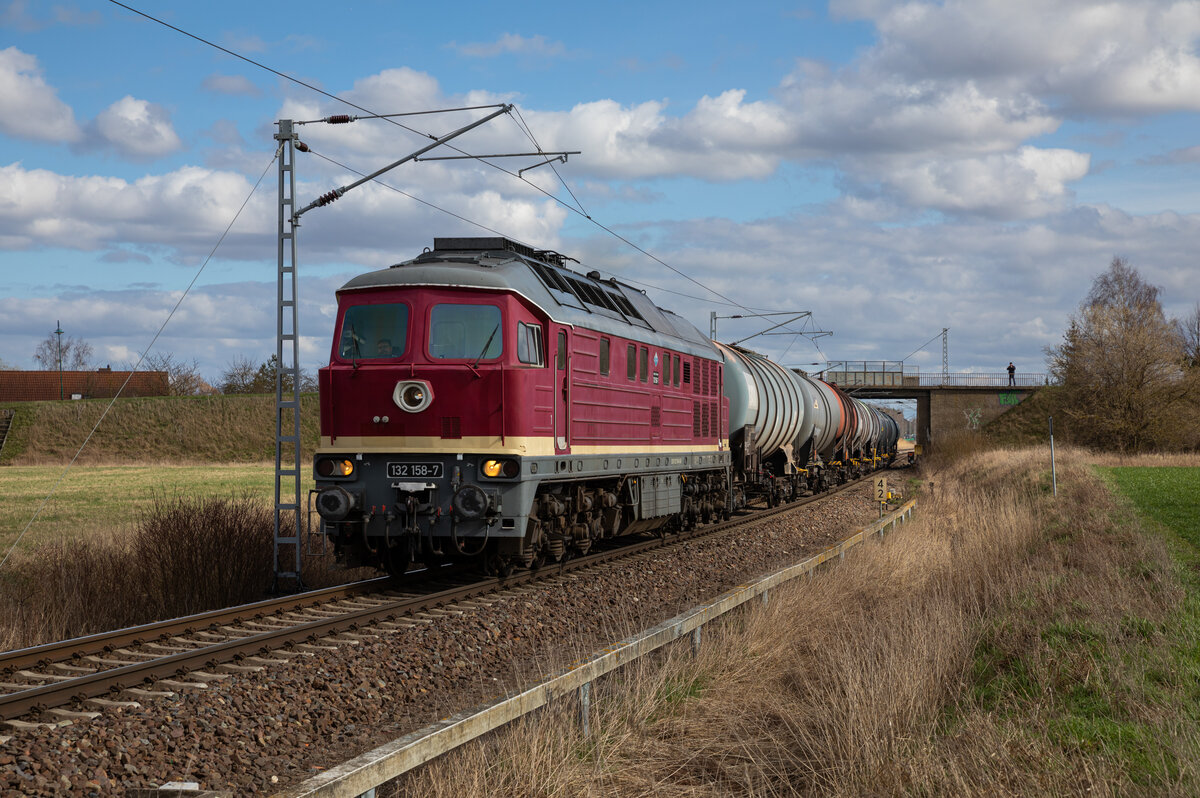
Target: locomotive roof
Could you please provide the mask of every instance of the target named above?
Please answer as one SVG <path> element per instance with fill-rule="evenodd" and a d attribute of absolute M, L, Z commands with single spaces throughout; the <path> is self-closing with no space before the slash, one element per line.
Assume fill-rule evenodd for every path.
<path fill-rule="evenodd" d="M 389 268 L 359 275 L 342 286 L 338 293 L 390 287 L 435 286 L 476 288 L 491 291 L 510 291 L 523 296 L 545 311 L 555 321 L 659 345 L 696 355 L 721 358 L 709 340 L 692 324 L 672 312 L 659 308 L 640 291 L 615 279 L 601 280 L 597 271 L 584 275 L 565 267 L 566 257 L 552 251 L 537 250 L 509 239 L 497 238 L 435 238 L 433 249 Z"/>

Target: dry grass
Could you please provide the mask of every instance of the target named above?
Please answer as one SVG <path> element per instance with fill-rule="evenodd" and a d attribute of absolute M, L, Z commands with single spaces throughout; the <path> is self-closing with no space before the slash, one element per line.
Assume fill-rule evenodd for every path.
<path fill-rule="evenodd" d="M 1200 466 L 1200 452 L 1192 453 L 1155 453 L 1132 455 L 1125 455 L 1116 453 L 1087 451 L 1080 450 L 1079 456 L 1091 465 L 1110 467 L 1196 467 Z"/>
<path fill-rule="evenodd" d="M 581 740 L 571 700 L 435 762 L 394 786 L 396 794 L 430 796 L 512 795 L 849 796 L 904 795 L 1191 795 L 1197 789 L 1200 731 L 1181 704 L 1195 703 L 1198 679 L 1152 679 L 1173 667 L 1163 637 L 1182 595 L 1162 539 L 1112 524 L 1123 514 L 1076 451 L 1060 452 L 1058 500 L 1049 495 L 1049 453 L 1047 449 L 984 452 L 939 467 L 937 495 L 923 498 L 918 520 L 880 546 L 867 545 L 840 567 L 805 585 L 772 594 L 772 605 L 739 614 L 707 631 L 702 655 L 692 660 L 685 646 L 632 665 L 597 686 L 590 742 Z"/>
<path fill-rule="evenodd" d="M 272 584 L 274 516 L 271 506 L 256 497 L 244 496 L 236 498 L 163 498 L 141 511 L 137 520 L 124 532 L 112 530 L 93 538 L 54 542 L 18 552 L 0 572 L 0 650 L 7 650 L 256 601 L 265 597 Z M 351 573 L 333 564 L 331 557 L 305 556 L 301 569 L 307 586 L 318 587 L 364 578 L 363 568 Z"/>

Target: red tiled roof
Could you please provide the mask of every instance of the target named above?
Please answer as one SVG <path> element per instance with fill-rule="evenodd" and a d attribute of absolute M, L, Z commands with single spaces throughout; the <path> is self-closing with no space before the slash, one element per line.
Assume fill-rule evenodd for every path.
<path fill-rule="evenodd" d="M 29 401 L 69 399 L 76 395 L 86 398 L 112 398 L 129 377 L 130 372 L 102 369 L 95 371 L 61 371 L 61 395 L 60 390 L 60 371 L 20 371 L 0 370 L 0 401 Z M 135 372 L 122 392 L 122 397 L 161 396 L 169 394 L 167 372 L 159 371 Z"/>

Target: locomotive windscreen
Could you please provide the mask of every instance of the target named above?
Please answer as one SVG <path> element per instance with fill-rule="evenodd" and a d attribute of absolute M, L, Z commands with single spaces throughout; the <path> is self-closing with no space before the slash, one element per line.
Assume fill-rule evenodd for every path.
<path fill-rule="evenodd" d="M 389 303 L 352 306 L 346 309 L 339 345 L 340 357 L 353 360 L 400 357 L 406 349 L 409 310 L 407 304 Z"/>
<path fill-rule="evenodd" d="M 503 349 L 503 333 L 501 329 L 501 312 L 498 306 L 488 305 L 438 304 L 433 307 L 430 317 L 429 340 L 429 355 L 437 359 L 469 359 L 474 361 L 499 357 Z"/>

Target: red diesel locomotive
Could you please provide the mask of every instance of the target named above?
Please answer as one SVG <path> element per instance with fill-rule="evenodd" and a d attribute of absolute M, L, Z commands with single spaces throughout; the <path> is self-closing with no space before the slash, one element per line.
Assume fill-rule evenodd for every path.
<path fill-rule="evenodd" d="M 749 409 L 737 390 L 735 416 L 746 428 L 730 431 L 730 400 L 723 389 L 727 364 L 737 364 L 683 318 L 655 306 L 638 288 L 566 269 L 563 256 L 500 238 L 435 239 L 433 250 L 391 268 L 360 275 L 339 289 L 337 322 L 330 363 L 319 372 L 322 441 L 314 459 L 316 501 L 324 532 L 347 561 L 403 573 L 411 563 L 478 557 L 497 573 L 588 550 L 594 540 L 637 532 L 683 528 L 725 517 L 746 502 L 746 494 L 766 485 L 768 498 L 786 498 L 812 486 L 810 460 L 864 467 L 865 447 L 850 440 L 845 409 L 837 411 L 839 459 L 833 458 L 834 433 L 823 432 L 826 460 L 820 460 L 813 423 L 791 425 L 779 441 L 787 458 L 756 448 L 753 416 L 772 409 L 765 395 Z M 754 378 L 738 370 L 738 391 L 759 397 Z M 808 415 L 811 390 L 786 412 Z M 873 455 L 886 449 L 886 436 L 865 442 Z M 737 349 L 746 358 L 766 359 Z"/>

